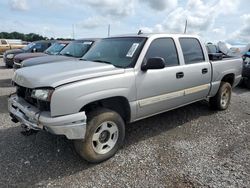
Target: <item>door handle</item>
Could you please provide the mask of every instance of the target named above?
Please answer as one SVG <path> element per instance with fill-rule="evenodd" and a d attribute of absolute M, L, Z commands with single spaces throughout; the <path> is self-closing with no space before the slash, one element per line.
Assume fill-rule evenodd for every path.
<path fill-rule="evenodd" d="M 179 79 L 184 77 L 184 73 L 183 72 L 179 72 L 177 73 L 176 74 L 176 78 Z"/>
<path fill-rule="evenodd" d="M 204 74 L 208 73 L 208 69 L 207 68 L 203 68 L 202 70 L 202 74 Z"/>

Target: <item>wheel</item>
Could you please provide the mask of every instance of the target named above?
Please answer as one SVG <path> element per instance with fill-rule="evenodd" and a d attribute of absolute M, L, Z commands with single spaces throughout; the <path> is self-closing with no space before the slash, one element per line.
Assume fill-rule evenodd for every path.
<path fill-rule="evenodd" d="M 231 99 L 232 88 L 230 84 L 227 82 L 221 82 L 220 88 L 215 96 L 210 98 L 209 101 L 210 105 L 213 109 L 220 110 L 226 110 L 228 107 L 230 103 Z"/>
<path fill-rule="evenodd" d="M 100 109 L 90 113 L 87 115 L 88 119 L 87 123 L 85 139 L 81 140 L 75 140 L 74 143 L 75 148 L 78 154 L 86 160 L 90 162 L 95 163 L 101 162 L 108 159 L 114 155 L 123 143 L 125 135 L 125 125 L 123 120 L 119 114 L 114 111 L 107 109 Z"/>
<path fill-rule="evenodd" d="M 6 68 L 13 68 L 8 64 L 6 63 L 5 67 L 6 65 Z"/>

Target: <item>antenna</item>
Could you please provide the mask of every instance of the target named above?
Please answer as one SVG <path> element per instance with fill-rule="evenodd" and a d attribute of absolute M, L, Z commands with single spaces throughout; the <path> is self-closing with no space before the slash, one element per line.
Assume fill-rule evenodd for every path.
<path fill-rule="evenodd" d="M 138 35 L 139 35 L 143 34 L 142 30 L 139 30 L 137 34 Z"/>
<path fill-rule="evenodd" d="M 187 26 L 187 18 L 185 22 L 184 34 L 186 34 Z"/>
<path fill-rule="evenodd" d="M 110 35 L 110 23 L 108 26 L 108 38 Z"/>

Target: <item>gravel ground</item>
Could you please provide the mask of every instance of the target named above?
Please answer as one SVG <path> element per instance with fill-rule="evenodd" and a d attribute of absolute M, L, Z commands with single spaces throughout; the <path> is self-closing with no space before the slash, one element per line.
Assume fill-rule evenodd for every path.
<path fill-rule="evenodd" d="M 7 96 L 14 91 L 10 84 L 10 79 L 13 73 L 12 69 L 6 69 L 0 61 L 0 167 L 1 171 L 0 182 L 0 187 L 99 187 L 221 187 L 250 187 L 250 91 L 243 88 L 235 88 L 232 98 L 232 104 L 228 110 L 221 112 L 214 112 L 209 109 L 207 102 L 200 102 L 172 111 L 128 125 L 125 143 L 124 147 L 111 159 L 100 164 L 90 164 L 81 159 L 74 150 L 72 142 L 62 137 L 51 135 L 45 132 L 41 132 L 27 137 L 20 134 L 21 129 L 19 125 L 11 122 L 7 110 Z"/>

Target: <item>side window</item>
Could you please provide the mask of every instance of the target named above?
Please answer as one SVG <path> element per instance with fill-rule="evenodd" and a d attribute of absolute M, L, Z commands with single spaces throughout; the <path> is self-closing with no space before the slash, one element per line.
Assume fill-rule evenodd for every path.
<path fill-rule="evenodd" d="M 37 52 L 42 52 L 42 44 L 40 43 L 38 43 L 33 47 L 36 48 Z"/>
<path fill-rule="evenodd" d="M 145 57 L 147 59 L 155 57 L 160 57 L 164 59 L 166 64 L 166 66 L 174 66 L 179 65 L 179 61 L 178 59 L 176 47 L 174 42 L 173 39 L 169 38 L 158 38 L 160 39 L 155 39 L 150 45 Z"/>
<path fill-rule="evenodd" d="M 39 50 L 43 51 L 47 49 L 49 45 L 49 43 L 42 43 L 41 45 L 41 49 Z"/>
<path fill-rule="evenodd" d="M 201 62 L 205 60 L 203 52 L 200 44 L 198 40 L 194 38 L 181 38 L 179 39 L 181 47 L 183 52 L 185 63 L 186 64 L 190 64 L 197 63 Z"/>
<path fill-rule="evenodd" d="M 52 45 L 53 44 L 49 43 L 45 46 L 46 49 Z"/>
<path fill-rule="evenodd" d="M 1 40 L 1 44 L 6 45 L 8 43 L 4 40 Z"/>

